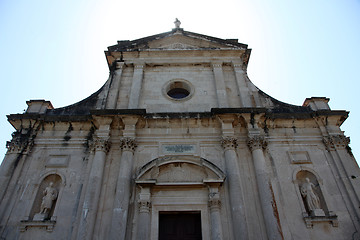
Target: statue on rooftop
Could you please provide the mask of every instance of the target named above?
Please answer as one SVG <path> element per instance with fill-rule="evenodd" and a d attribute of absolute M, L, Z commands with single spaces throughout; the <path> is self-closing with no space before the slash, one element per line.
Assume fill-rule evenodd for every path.
<path fill-rule="evenodd" d="M 175 25 L 176 30 L 177 29 L 180 28 L 181 22 L 177 19 L 179 18 L 176 18 L 174 23 Z"/>

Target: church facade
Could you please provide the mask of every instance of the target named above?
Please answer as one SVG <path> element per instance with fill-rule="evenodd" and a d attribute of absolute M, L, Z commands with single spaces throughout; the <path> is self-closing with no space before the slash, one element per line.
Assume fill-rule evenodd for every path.
<path fill-rule="evenodd" d="M 251 49 L 234 39 L 222 39 L 182 30 L 178 21 L 172 31 L 131 41 L 120 41 L 105 52 L 110 71 L 109 78 L 100 90 L 80 102 L 61 108 L 54 108 L 48 100 L 30 100 L 25 113 L 8 115 L 8 120 L 15 129 L 0 170 L 0 239 L 210 239 L 214 240 L 227 239 L 241 240 L 252 239 L 359 239 L 360 223 L 360 206 L 359 169 L 348 145 L 349 140 L 340 129 L 349 112 L 330 109 L 327 98 L 319 97 L 307 98 L 302 106 L 290 105 L 274 99 L 257 88 L 248 78 L 247 70 Z"/>

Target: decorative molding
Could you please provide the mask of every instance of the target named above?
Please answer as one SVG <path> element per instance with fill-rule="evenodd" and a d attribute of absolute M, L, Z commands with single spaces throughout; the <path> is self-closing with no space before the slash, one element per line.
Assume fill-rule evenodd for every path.
<path fill-rule="evenodd" d="M 258 136 L 253 136 L 248 138 L 247 143 L 247 144 L 251 151 L 253 151 L 259 149 L 266 149 L 267 145 L 267 143 L 266 139 L 262 136 L 256 135 Z"/>
<path fill-rule="evenodd" d="M 350 142 L 350 138 L 343 135 L 333 135 L 331 136 L 325 136 L 323 137 L 323 141 L 328 150 L 335 150 L 336 146 L 338 148 L 343 148 L 347 147 Z"/>
<path fill-rule="evenodd" d="M 237 139 L 234 137 L 223 137 L 221 141 L 221 143 L 222 147 L 226 150 L 235 150 L 237 146 Z"/>
<path fill-rule="evenodd" d="M 125 137 L 120 140 L 120 146 L 123 151 L 129 151 L 134 152 L 137 146 L 135 139 L 136 138 L 126 137 Z"/>
<path fill-rule="evenodd" d="M 110 144 L 109 140 L 98 138 L 94 140 L 93 140 L 91 144 L 91 147 L 92 151 L 102 151 L 106 153 L 108 152 L 110 148 Z"/>

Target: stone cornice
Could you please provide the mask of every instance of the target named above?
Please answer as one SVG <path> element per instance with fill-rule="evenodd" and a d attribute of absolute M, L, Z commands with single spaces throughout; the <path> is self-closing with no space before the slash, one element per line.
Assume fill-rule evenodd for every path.
<path fill-rule="evenodd" d="M 319 116 L 337 116 L 342 117 L 344 121 L 348 116 L 348 112 L 343 110 L 326 110 L 312 111 L 306 107 L 294 106 L 293 111 L 288 111 L 288 109 L 283 109 L 279 108 L 275 111 L 265 108 L 212 108 L 210 112 L 190 112 L 186 113 L 180 112 L 158 113 L 147 113 L 145 109 L 107 109 L 89 110 L 91 114 L 75 115 L 65 115 L 61 114 L 57 115 L 37 114 L 13 114 L 7 115 L 9 122 L 24 119 L 28 119 L 48 121 L 78 121 L 78 122 L 91 120 L 93 115 L 99 116 L 112 115 L 116 116 L 123 115 L 138 115 L 143 116 L 146 118 L 160 117 L 169 118 L 167 117 L 175 118 L 179 118 L 184 116 L 198 118 L 205 118 L 220 114 L 227 114 L 231 113 L 236 114 L 242 114 L 249 113 L 256 114 L 265 113 L 264 117 L 272 119 L 292 119 L 296 116 L 298 116 L 302 119 L 313 118 Z"/>
<path fill-rule="evenodd" d="M 252 136 L 248 138 L 247 143 L 247 144 L 251 151 L 253 151 L 259 149 L 266 149 L 267 145 L 267 143 L 266 139 L 262 136 L 256 135 L 257 136 Z"/>

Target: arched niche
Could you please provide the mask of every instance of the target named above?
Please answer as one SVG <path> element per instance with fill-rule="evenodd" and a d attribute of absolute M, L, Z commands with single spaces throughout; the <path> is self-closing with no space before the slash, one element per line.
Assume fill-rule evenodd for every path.
<path fill-rule="evenodd" d="M 300 204 L 302 211 L 302 213 L 305 223 L 308 228 L 312 228 L 314 223 L 319 222 L 329 222 L 335 227 L 339 226 L 338 225 L 337 215 L 333 212 L 329 210 L 324 193 L 323 189 L 323 181 L 315 171 L 309 168 L 303 167 L 294 171 L 293 176 L 293 180 Z"/>
<path fill-rule="evenodd" d="M 304 207 L 306 211 L 309 215 L 316 215 L 314 212 L 313 208 L 317 208 L 323 210 L 325 215 L 328 211 L 327 206 L 321 190 L 320 184 L 316 176 L 311 172 L 307 170 L 302 170 L 297 172 L 296 176 L 296 180 L 302 199 Z M 315 198 L 312 201 L 311 198 Z M 314 206 L 312 205 L 317 205 L 319 206 Z"/>
<path fill-rule="evenodd" d="M 168 185 L 199 185 L 215 183 L 222 183 L 225 179 L 225 174 L 217 166 L 203 158 L 190 156 L 173 156 L 169 157 L 165 157 L 154 159 L 140 169 L 136 178 L 136 183 L 141 184 Z"/>
<path fill-rule="evenodd" d="M 60 175 L 54 173 L 50 173 L 42 177 L 36 196 L 34 200 L 32 208 L 30 214 L 30 218 L 34 221 L 39 221 L 50 220 L 54 213 L 55 208 L 61 186 L 63 181 Z"/>

